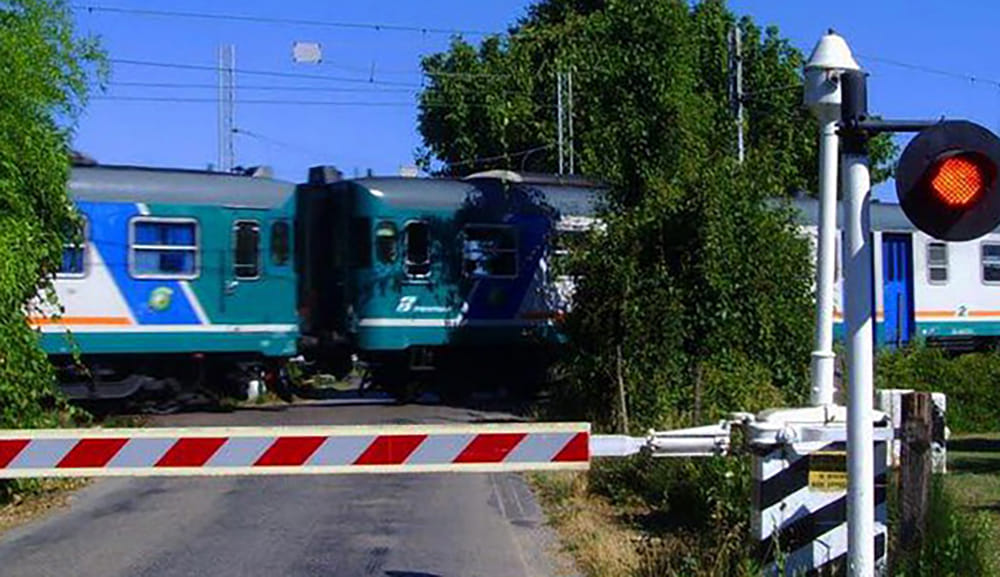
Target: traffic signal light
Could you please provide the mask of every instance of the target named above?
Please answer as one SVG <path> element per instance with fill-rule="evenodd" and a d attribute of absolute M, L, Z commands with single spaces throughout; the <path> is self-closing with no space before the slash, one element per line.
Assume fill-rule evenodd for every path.
<path fill-rule="evenodd" d="M 898 199 L 905 214 L 917 228 L 938 239 L 949 241 L 968 241 L 984 235 L 1000 225 L 1000 191 L 997 180 L 1000 163 L 1000 139 L 982 126 L 966 121 L 943 121 L 922 130 L 908 145 L 901 156 L 896 171 L 896 183 Z"/>

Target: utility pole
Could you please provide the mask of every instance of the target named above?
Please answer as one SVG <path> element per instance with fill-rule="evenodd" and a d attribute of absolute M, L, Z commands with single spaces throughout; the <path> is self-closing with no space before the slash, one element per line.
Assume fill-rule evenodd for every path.
<path fill-rule="evenodd" d="M 234 143 L 235 121 L 235 45 L 219 45 L 218 54 L 218 166 L 221 172 L 231 172 L 235 165 L 235 147 Z"/>
<path fill-rule="evenodd" d="M 573 118 L 574 114 L 573 105 L 574 105 L 573 96 L 572 69 L 566 73 L 567 84 L 568 102 L 567 116 L 569 147 L 569 174 L 572 175 L 575 173 L 574 164 L 574 154 L 575 144 L 574 139 Z"/>
<path fill-rule="evenodd" d="M 742 32 L 739 26 L 735 26 L 732 30 L 730 36 L 731 71 L 732 77 L 732 100 L 736 115 L 737 131 L 737 151 L 738 161 L 742 164 L 745 156 L 744 135 L 744 107 L 742 45 Z"/>
<path fill-rule="evenodd" d="M 563 72 L 559 69 L 557 72 L 557 120 L 558 142 L 559 172 L 560 175 L 564 174 L 564 136 L 563 121 L 564 117 L 563 104 Z"/>

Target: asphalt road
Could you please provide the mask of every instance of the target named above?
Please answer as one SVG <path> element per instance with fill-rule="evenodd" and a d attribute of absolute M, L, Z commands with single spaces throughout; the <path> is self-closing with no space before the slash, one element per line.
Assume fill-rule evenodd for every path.
<path fill-rule="evenodd" d="M 411 474 L 373 476 L 112 479 L 99 481 L 76 494 L 67 509 L 4 534 L 0 540 L 0 576 L 157 577 L 205 575 L 216 577 L 256 575 L 281 576 L 488 577 L 574 575 L 524 480 L 516 474 Z M 193 413 L 154 418 L 154 426 L 428 423 L 512 420 L 512 415 L 434 406 L 368 406 L 316 403 L 303 406 L 240 410 L 230 413 Z"/>

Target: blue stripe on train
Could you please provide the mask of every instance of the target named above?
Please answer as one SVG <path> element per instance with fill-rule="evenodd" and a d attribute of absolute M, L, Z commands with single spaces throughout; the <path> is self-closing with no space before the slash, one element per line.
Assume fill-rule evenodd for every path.
<path fill-rule="evenodd" d="M 140 214 L 136 205 L 131 203 L 111 203 L 77 202 L 78 207 L 89 218 L 90 240 L 94 249 L 98 251 L 116 285 L 123 296 L 137 324 L 200 324 L 197 314 L 177 280 L 137 279 L 130 276 L 128 252 L 129 232 L 129 221 Z M 150 305 L 151 292 L 161 288 L 170 289 L 172 298 L 168 307 L 162 310 L 153 309 Z"/>

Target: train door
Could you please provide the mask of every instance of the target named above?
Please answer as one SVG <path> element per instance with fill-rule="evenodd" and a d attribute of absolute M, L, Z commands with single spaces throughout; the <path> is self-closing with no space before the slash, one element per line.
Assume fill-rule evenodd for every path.
<path fill-rule="evenodd" d="M 882 233 L 882 265 L 883 305 L 884 315 L 882 335 L 882 343 L 897 347 L 909 342 L 914 331 L 915 321 L 913 279 L 913 266 L 912 235 L 908 233 Z"/>
<path fill-rule="evenodd" d="M 232 209 L 227 211 L 229 215 L 228 247 L 222 260 L 223 264 L 221 275 L 223 282 L 223 311 L 225 322 L 248 323 L 263 323 L 271 320 L 274 302 L 268 293 L 268 283 L 262 282 L 264 275 L 263 240 L 266 226 L 268 222 L 261 213 L 247 210 Z"/>

